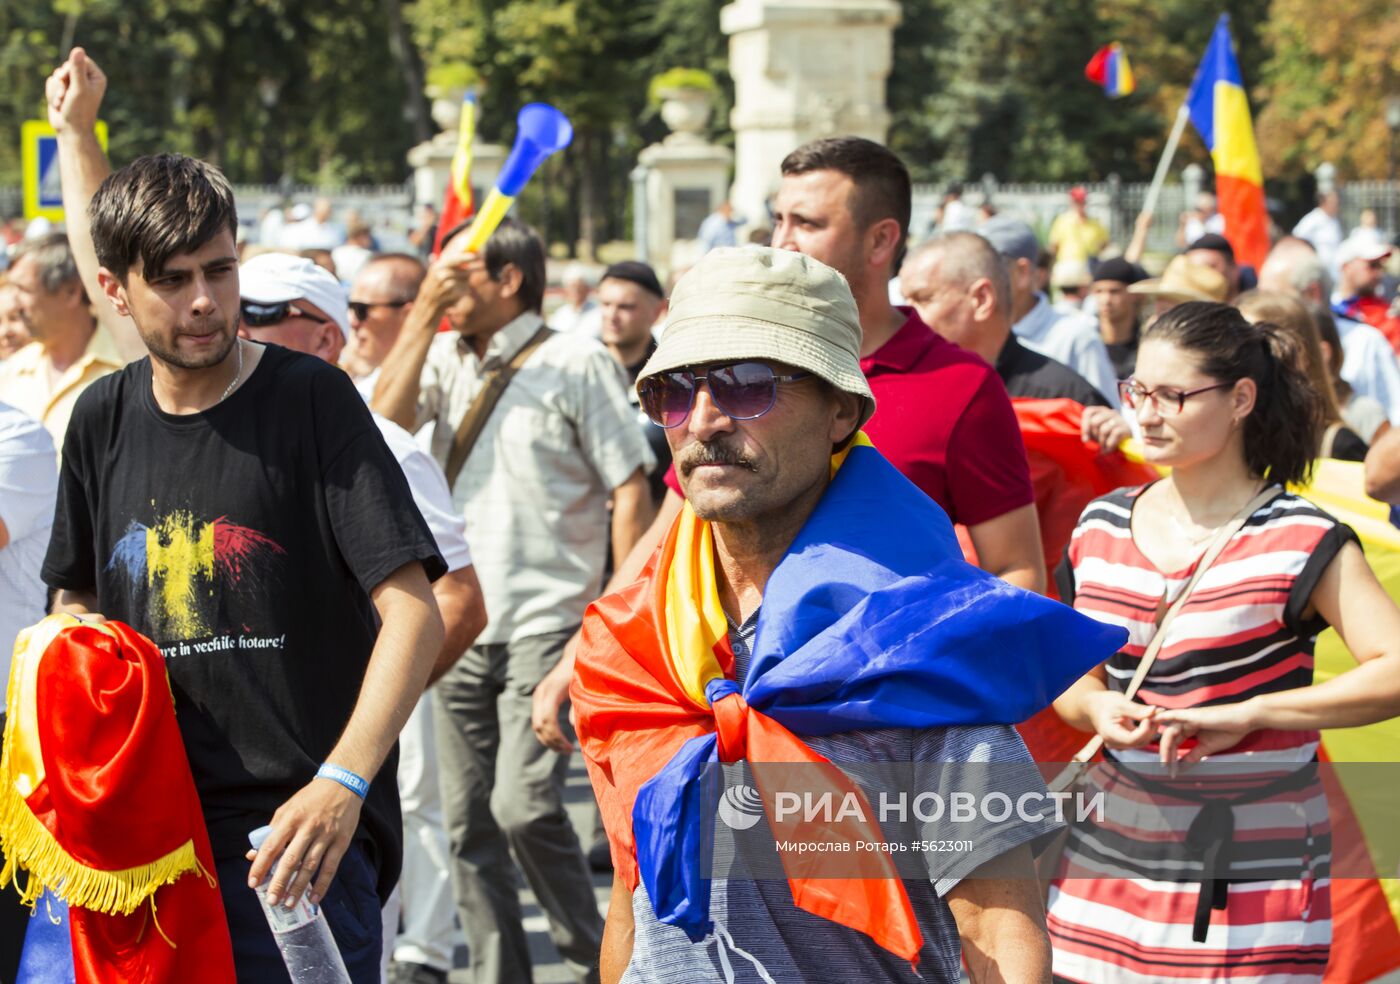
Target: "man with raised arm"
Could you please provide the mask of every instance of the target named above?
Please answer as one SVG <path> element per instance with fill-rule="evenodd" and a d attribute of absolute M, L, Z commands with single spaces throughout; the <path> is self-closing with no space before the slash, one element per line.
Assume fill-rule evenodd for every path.
<path fill-rule="evenodd" d="M 233 195 L 225 177 L 208 164 L 178 155 L 143 157 L 104 178 L 107 163 L 92 134 L 106 77 L 79 48 L 46 84 L 49 109 L 66 163 L 65 206 L 72 219 L 78 263 L 116 314 L 129 320 L 151 354 L 90 386 L 78 401 L 66 436 L 53 533 L 42 572 L 59 610 L 125 621 L 155 642 L 164 654 L 181 732 L 207 824 L 240 979 L 287 982 L 285 966 L 251 887 L 270 877 L 269 901 L 290 906 L 305 894 L 321 905 L 355 984 L 379 981 L 380 909 L 398 877 L 402 832 L 395 779 L 395 740 L 422 692 L 445 637 L 429 583 L 445 569 L 399 469 L 347 375 L 317 359 L 238 338 L 240 304 Z M 257 854 L 247 851 L 247 833 L 269 822 L 274 830 Z"/>

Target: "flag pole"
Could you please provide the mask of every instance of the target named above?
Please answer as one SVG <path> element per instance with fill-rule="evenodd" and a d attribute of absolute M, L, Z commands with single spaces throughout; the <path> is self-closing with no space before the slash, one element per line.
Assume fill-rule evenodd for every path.
<path fill-rule="evenodd" d="M 1188 105 L 1184 102 L 1180 108 L 1159 162 L 1143 206 L 1134 225 L 1134 231 L 1130 242 L 1123 255 L 1129 262 L 1137 263 L 1145 249 L 1150 224 L 1149 220 L 1155 208 L 1163 183 L 1190 114 Z"/>
<path fill-rule="evenodd" d="M 1190 116 L 1188 104 L 1183 103 L 1178 112 L 1173 126 L 1159 162 L 1151 185 L 1145 200 L 1142 212 L 1147 213 L 1153 212 L 1163 184 L 1186 124 Z"/>

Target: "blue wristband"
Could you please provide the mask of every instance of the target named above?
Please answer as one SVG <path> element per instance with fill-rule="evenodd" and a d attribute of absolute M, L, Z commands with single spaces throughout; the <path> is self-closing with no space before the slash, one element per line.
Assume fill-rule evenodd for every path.
<path fill-rule="evenodd" d="M 321 764 L 316 773 L 316 777 L 323 778 L 336 782 L 355 793 L 362 801 L 366 797 L 370 787 L 369 782 L 362 777 L 351 771 L 332 764 Z"/>

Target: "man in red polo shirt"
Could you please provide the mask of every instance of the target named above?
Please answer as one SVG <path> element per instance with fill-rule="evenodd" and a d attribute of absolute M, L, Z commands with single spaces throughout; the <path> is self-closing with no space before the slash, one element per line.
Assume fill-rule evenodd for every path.
<path fill-rule="evenodd" d="M 891 306 L 887 286 L 903 258 L 911 207 L 910 178 L 898 157 L 878 143 L 852 136 L 814 140 L 794 150 L 782 163 L 782 182 L 775 198 L 773 246 L 803 252 L 844 274 L 857 304 L 863 335 L 861 366 L 876 398 L 877 412 L 863 428 L 886 457 L 966 530 L 980 567 L 1020 587 L 1043 593 L 1046 582 L 1032 483 L 1018 424 L 1003 384 L 989 365 L 935 334 L 911 309 Z M 551 747 L 570 748 L 559 727 L 559 711 L 565 699 L 574 664 L 570 652 L 535 690 L 533 721 L 537 736 Z M 617 570 L 607 590 L 633 580 L 679 511 L 682 502 L 673 472 L 666 477 L 671 488 L 654 524 Z"/>

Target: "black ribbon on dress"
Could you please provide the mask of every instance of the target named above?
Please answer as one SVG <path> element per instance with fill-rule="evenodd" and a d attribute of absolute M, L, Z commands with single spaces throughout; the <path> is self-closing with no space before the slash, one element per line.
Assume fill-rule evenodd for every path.
<path fill-rule="evenodd" d="M 1202 805 L 1187 831 L 1184 844 L 1192 856 L 1200 860 L 1202 875 L 1193 924 L 1192 940 L 1198 943 L 1205 942 L 1213 911 L 1227 908 L 1232 847 L 1235 829 L 1234 807 L 1259 802 L 1281 793 L 1302 789 L 1317 781 L 1317 764 L 1315 760 L 1273 781 L 1233 797 L 1206 796 L 1192 792 L 1173 783 L 1150 779 L 1118 762 L 1114 763 L 1122 779 L 1150 793 Z"/>

